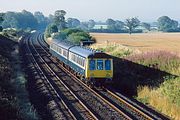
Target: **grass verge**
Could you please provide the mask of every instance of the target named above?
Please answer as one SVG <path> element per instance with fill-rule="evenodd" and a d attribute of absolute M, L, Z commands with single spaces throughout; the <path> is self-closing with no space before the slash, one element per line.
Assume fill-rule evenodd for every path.
<path fill-rule="evenodd" d="M 18 48 L 17 44 L 16 44 L 12 41 L 6 38 L 7 37 L 0 36 L 0 55 L 1 53 L 0 58 L 0 118 L 3 120 L 16 120 L 14 119 L 23 120 L 35 120 L 39 119 L 35 109 L 34 108 L 31 104 L 29 100 L 29 96 L 27 91 L 26 90 L 26 81 L 24 73 L 21 68 L 21 62 L 19 57 Z M 16 45 L 16 49 L 15 47 Z"/>

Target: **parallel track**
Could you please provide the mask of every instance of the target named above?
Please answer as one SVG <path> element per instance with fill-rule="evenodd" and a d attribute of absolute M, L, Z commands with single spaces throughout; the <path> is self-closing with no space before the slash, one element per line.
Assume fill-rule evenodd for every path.
<path fill-rule="evenodd" d="M 55 66 L 50 65 L 51 68 L 54 72 L 55 74 L 56 72 L 58 77 L 64 79 L 64 81 L 69 88 L 70 89 L 78 96 L 81 98 L 84 103 L 85 104 L 94 111 L 95 114 L 98 114 L 100 119 L 120 119 L 118 118 L 125 119 L 132 119 L 129 117 L 125 114 L 119 109 L 118 109 L 112 104 L 94 92 L 86 86 L 82 86 L 78 83 L 76 83 L 70 79 L 66 78 L 62 78 L 62 76 L 57 73 L 61 70 L 54 71 L 56 70 L 54 70 L 56 66 L 54 65 Z M 48 62 L 52 60 L 44 56 L 44 59 Z M 39 52 L 44 53 L 45 51 L 43 47 L 41 45 L 41 47 L 43 51 L 39 51 Z M 39 50 L 40 50 L 40 48 L 36 49 Z M 65 76 L 64 74 L 63 76 Z"/>
<path fill-rule="evenodd" d="M 47 78 L 44 74 L 40 67 L 35 58 L 35 56 L 38 56 L 34 54 L 32 54 L 32 53 L 29 46 L 29 41 L 30 37 L 29 37 L 22 42 L 25 42 L 26 48 L 26 49 L 23 50 L 27 50 L 26 53 L 26 55 L 30 63 L 31 61 L 32 65 L 32 66 L 35 70 L 36 74 L 38 74 L 40 79 L 43 80 L 44 84 L 48 90 L 48 92 L 52 98 L 53 100 L 54 107 L 52 107 L 52 111 L 55 110 L 56 118 L 53 119 L 66 119 L 70 120 L 68 119 L 76 120 L 76 118 L 70 110 L 65 103 L 61 98 L 57 92 Z"/>
<path fill-rule="evenodd" d="M 82 95 L 83 93 L 79 93 L 77 91 L 81 88 L 82 88 L 92 93 L 97 97 L 96 100 L 101 99 L 104 103 L 108 105 L 116 111 L 117 111 L 122 114 L 123 114 L 126 116 L 130 116 L 126 118 L 129 119 L 140 119 L 145 120 L 162 119 L 156 115 L 153 114 L 139 106 L 122 95 L 118 95 L 114 93 L 107 89 L 105 91 L 97 90 L 93 90 L 91 89 L 85 84 L 70 72 L 66 69 L 60 64 L 59 65 L 56 59 L 47 57 L 48 56 L 50 56 L 49 51 L 48 53 L 47 43 L 43 41 L 42 35 L 39 35 L 39 37 L 37 37 L 38 44 L 42 47 L 37 49 L 42 51 L 39 52 L 46 53 L 46 56 L 44 56 L 45 61 L 53 62 L 55 64 L 48 67 L 55 73 L 59 71 L 65 71 L 68 76 L 70 76 L 74 81 L 74 83 L 73 84 L 71 79 L 71 81 L 67 80 L 64 80 L 64 82 L 77 96 L 82 97 L 87 97 Z M 104 114 L 98 113 L 98 111 L 94 109 L 93 109 L 95 113 L 99 114 L 101 116 Z M 86 106 L 90 107 L 92 106 L 85 102 Z M 86 102 L 85 100 L 90 98 L 83 99 L 81 97 L 82 101 Z M 119 117 L 112 117 L 112 119 L 115 118 L 115 119 Z M 57 74 L 57 76 L 61 77 L 61 75 Z M 115 116 L 115 114 L 112 114 L 112 116 Z M 89 103 L 93 104 L 92 102 Z M 86 93 L 84 93 L 84 94 L 88 94 Z M 103 117 L 99 117 L 102 118 L 104 118 Z M 108 119 L 107 116 L 106 118 Z"/>
<path fill-rule="evenodd" d="M 59 77 L 55 74 L 43 59 L 37 51 L 38 47 L 39 46 L 35 46 L 33 42 L 35 38 L 28 42 L 32 42 L 30 44 L 31 48 L 31 52 L 36 55 L 35 58 L 37 62 L 38 64 L 39 62 L 40 67 L 45 75 L 49 82 L 52 86 L 57 92 L 58 96 L 63 100 L 64 100 L 64 105 L 65 103 L 68 108 L 68 109 L 74 116 L 74 118 L 79 119 L 97 119 L 95 115 L 84 105 L 72 91 L 64 84 L 63 83 Z"/>

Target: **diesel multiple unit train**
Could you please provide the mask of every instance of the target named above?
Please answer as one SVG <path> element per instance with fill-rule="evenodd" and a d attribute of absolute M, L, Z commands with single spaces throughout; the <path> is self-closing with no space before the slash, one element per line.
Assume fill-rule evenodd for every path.
<path fill-rule="evenodd" d="M 87 83 L 87 84 L 92 85 L 98 84 L 99 85 L 104 84 L 104 83 L 112 80 L 113 76 L 113 60 L 111 56 L 107 54 L 100 51 L 92 50 L 94 49 L 86 48 L 81 46 L 69 44 L 69 43 L 61 41 L 55 39 L 51 41 L 50 48 L 50 53 L 58 59 L 59 59 L 62 64 L 69 69 Z"/>

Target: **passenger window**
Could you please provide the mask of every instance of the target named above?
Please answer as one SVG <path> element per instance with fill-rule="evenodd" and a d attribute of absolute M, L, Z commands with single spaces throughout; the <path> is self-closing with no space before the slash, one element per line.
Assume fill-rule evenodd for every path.
<path fill-rule="evenodd" d="M 103 60 L 97 60 L 97 70 L 103 70 Z"/>
<path fill-rule="evenodd" d="M 89 69 L 91 70 L 95 70 L 95 60 L 89 60 Z"/>
<path fill-rule="evenodd" d="M 62 54 L 62 51 L 60 47 L 59 49 L 59 53 Z"/>
<path fill-rule="evenodd" d="M 109 60 L 105 60 L 105 70 L 111 70 L 111 61 Z"/>
<path fill-rule="evenodd" d="M 65 56 L 67 56 L 67 51 L 65 50 L 63 50 L 63 56 L 67 57 Z"/>

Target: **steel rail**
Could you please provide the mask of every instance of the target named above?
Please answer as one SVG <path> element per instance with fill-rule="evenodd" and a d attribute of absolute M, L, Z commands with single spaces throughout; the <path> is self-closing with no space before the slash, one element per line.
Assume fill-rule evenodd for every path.
<path fill-rule="evenodd" d="M 82 107 L 84 107 L 85 112 L 86 110 L 86 116 L 88 112 L 90 117 L 89 119 L 98 119 L 84 104 L 72 91 L 68 88 L 56 74 L 52 69 L 51 71 L 51 68 L 49 66 L 43 59 L 36 49 L 33 43 L 32 45 L 33 49 L 37 52 L 36 53 L 44 64 L 44 66 L 45 64 L 47 68 L 51 73 L 52 75 L 58 79 L 61 83 L 71 94 L 79 103 L 80 105 L 81 103 Z M 40 46 L 42 47 L 41 44 Z"/>
<path fill-rule="evenodd" d="M 34 65 L 35 66 L 38 68 L 39 73 L 44 79 L 45 80 L 49 83 L 48 84 L 54 92 L 57 97 L 64 106 L 67 111 L 68 111 L 70 116 L 71 116 L 73 120 L 77 120 L 75 116 L 74 116 L 72 112 L 61 98 L 57 92 L 47 78 L 44 74 L 37 62 L 31 50 L 30 51 L 29 41 L 31 40 L 25 40 L 29 43 L 25 43 L 27 44 L 27 48 L 29 52 L 29 56 L 32 58 L 32 62 Z M 59 104 L 59 101 L 54 100 L 56 101 L 56 104 Z M 69 115 L 64 115 L 67 116 Z M 68 119 L 70 119 L 69 117 Z"/>

